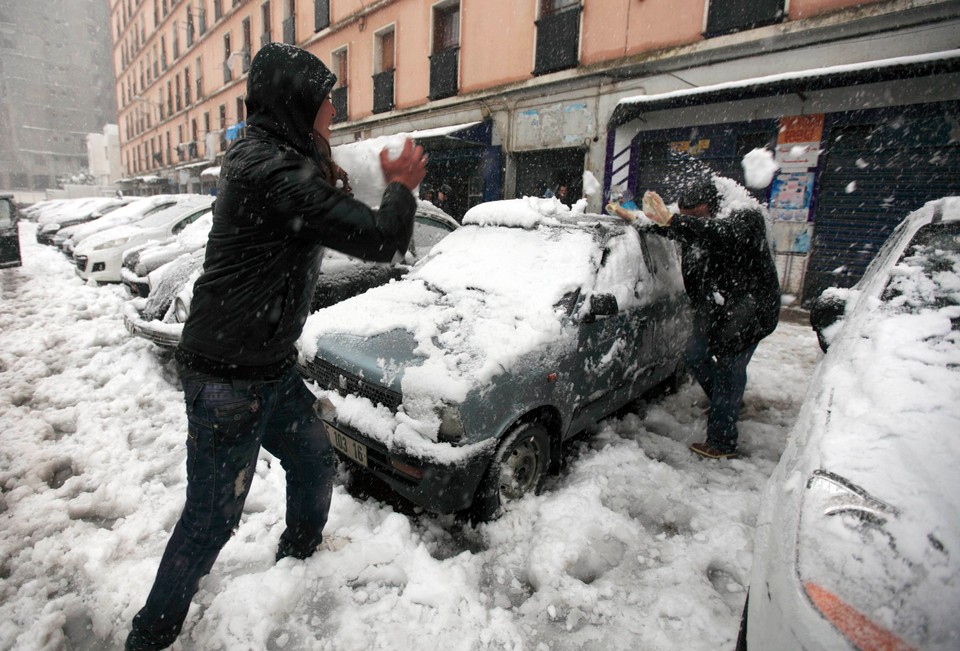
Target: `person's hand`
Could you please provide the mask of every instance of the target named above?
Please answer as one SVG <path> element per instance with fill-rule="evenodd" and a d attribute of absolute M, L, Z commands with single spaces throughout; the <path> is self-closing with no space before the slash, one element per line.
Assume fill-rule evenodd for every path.
<path fill-rule="evenodd" d="M 420 184 L 425 176 L 427 159 L 421 146 L 414 146 L 413 140 L 407 139 L 399 156 L 395 159 L 390 159 L 388 149 L 384 148 L 380 153 L 380 162 L 387 184 L 396 182 L 402 184 L 412 191 Z"/>
<path fill-rule="evenodd" d="M 673 215 L 667 208 L 661 197 L 655 191 L 646 191 L 643 196 L 642 201 L 642 209 L 645 215 L 652 221 L 662 227 L 668 226 L 673 217 Z"/>
<path fill-rule="evenodd" d="M 616 201 L 612 201 L 607 204 L 605 209 L 607 213 L 613 216 L 616 216 L 628 222 L 632 222 L 636 220 L 637 216 L 632 211 L 628 210 Z"/>

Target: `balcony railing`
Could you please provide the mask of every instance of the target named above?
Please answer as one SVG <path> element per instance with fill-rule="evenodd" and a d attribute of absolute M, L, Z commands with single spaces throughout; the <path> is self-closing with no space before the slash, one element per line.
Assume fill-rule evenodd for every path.
<path fill-rule="evenodd" d="M 540 75 L 578 66 L 580 14 L 582 8 L 578 6 L 571 9 L 545 16 L 536 21 L 537 29 L 537 37 L 534 75 Z"/>
<path fill-rule="evenodd" d="M 342 86 L 333 89 L 331 93 L 331 101 L 335 110 L 334 123 L 344 122 L 348 120 L 348 90 L 347 86 Z"/>
<path fill-rule="evenodd" d="M 392 110 L 394 106 L 394 69 L 390 69 L 373 75 L 374 94 L 373 103 L 373 113 L 379 113 L 386 112 Z"/>
<path fill-rule="evenodd" d="M 444 50 L 439 51 L 430 56 L 430 80 L 429 99 L 436 100 L 456 95 L 458 91 L 458 75 L 459 47 L 455 46 Z"/>

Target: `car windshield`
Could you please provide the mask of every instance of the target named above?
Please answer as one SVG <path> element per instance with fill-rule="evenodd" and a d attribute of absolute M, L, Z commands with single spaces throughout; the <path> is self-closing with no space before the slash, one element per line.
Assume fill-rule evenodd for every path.
<path fill-rule="evenodd" d="M 185 202 L 180 202 L 156 211 L 151 211 L 142 219 L 137 222 L 137 226 L 144 228 L 156 228 L 163 227 L 182 216 L 185 217 L 193 211 L 199 211 L 203 206 L 198 202 L 189 201 Z"/>
<path fill-rule="evenodd" d="M 924 308 L 939 308 L 951 305 L 960 305 L 960 222 L 928 224 L 919 230 L 892 271 L 890 279 L 883 293 L 883 300 L 889 302 L 894 308 L 916 312 Z M 954 329 L 960 328 L 960 319 L 953 319 Z"/>
<path fill-rule="evenodd" d="M 449 235 L 436 245 L 428 258 L 416 267 L 412 275 L 445 293 L 474 290 L 497 295 L 515 301 L 552 306 L 566 294 L 583 286 L 593 274 L 598 265 L 600 252 L 591 232 L 583 229 L 546 226 L 531 228 L 464 226 Z"/>
<path fill-rule="evenodd" d="M 415 220 L 415 226 L 413 236 L 413 244 L 414 252 L 418 257 L 426 256 L 437 243 L 448 235 L 453 229 L 447 225 L 430 218 L 421 217 L 417 216 Z"/>

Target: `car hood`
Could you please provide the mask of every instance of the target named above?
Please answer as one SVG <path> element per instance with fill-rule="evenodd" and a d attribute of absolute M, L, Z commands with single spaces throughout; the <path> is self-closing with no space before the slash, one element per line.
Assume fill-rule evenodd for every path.
<path fill-rule="evenodd" d="M 105 243 L 115 240 L 124 240 L 129 243 L 140 242 L 152 236 L 158 237 L 162 234 L 140 228 L 134 225 L 123 225 L 100 231 L 85 238 L 78 243 L 75 250 L 76 254 L 81 255 L 87 254 L 98 246 Z"/>

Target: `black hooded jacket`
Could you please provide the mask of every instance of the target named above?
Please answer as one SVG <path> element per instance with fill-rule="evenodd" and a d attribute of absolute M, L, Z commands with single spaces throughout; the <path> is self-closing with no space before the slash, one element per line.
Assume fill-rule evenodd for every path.
<path fill-rule="evenodd" d="M 228 150 L 223 162 L 202 274 L 195 284 L 191 312 L 184 327 L 176 358 L 192 369 L 229 378 L 258 379 L 276 377 L 291 366 L 295 357 L 294 345 L 305 323 L 325 246 L 367 260 L 389 262 L 409 247 L 416 202 L 409 189 L 396 182 L 386 186 L 379 210 L 374 210 L 335 187 L 335 168 L 324 151 L 316 147 L 311 136 L 316 113 L 337 79 L 314 55 L 290 45 L 275 43 L 263 47 L 253 60 L 249 74 L 246 103 L 248 110 L 247 135 Z"/>
<path fill-rule="evenodd" d="M 705 218 L 675 215 L 667 227 L 653 230 L 683 245 L 683 273 L 685 288 L 694 310 L 697 326 L 706 332 L 712 352 L 722 354 L 736 353 L 760 341 L 775 329 L 779 319 L 780 305 L 779 280 L 766 238 L 764 219 L 758 210 L 740 209 L 723 218 Z"/>

